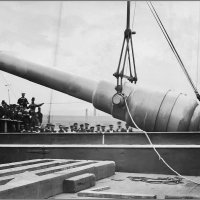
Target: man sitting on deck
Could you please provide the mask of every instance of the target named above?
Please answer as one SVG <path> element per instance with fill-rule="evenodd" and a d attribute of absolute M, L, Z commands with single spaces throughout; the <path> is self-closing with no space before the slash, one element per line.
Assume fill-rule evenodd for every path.
<path fill-rule="evenodd" d="M 73 126 L 73 132 L 78 132 L 78 123 L 75 122 Z"/>
<path fill-rule="evenodd" d="M 58 133 L 64 133 L 65 132 L 62 125 L 59 125 L 59 128 Z"/>
<path fill-rule="evenodd" d="M 125 132 L 129 133 L 132 132 L 133 132 L 132 126 L 131 128 L 126 122 L 125 126 L 126 126 Z"/>
<path fill-rule="evenodd" d="M 85 132 L 84 125 L 82 124 L 80 124 L 80 129 L 79 127 L 78 132 L 83 133 Z"/>
<path fill-rule="evenodd" d="M 104 133 L 106 132 L 105 127 L 103 124 L 101 127 L 101 133 L 105 134 Z"/>
<path fill-rule="evenodd" d="M 63 128 L 65 133 L 70 133 L 70 131 L 68 126 L 64 126 Z"/>
<path fill-rule="evenodd" d="M 117 126 L 116 132 L 121 132 L 119 133 L 123 132 L 127 132 L 126 131 L 123 127 L 122 129 L 121 123 L 122 125 L 121 121 L 119 121 L 117 122 L 118 128 Z"/>
<path fill-rule="evenodd" d="M 111 123 L 109 126 L 109 130 L 106 131 L 109 133 L 114 133 L 115 132 L 113 128 L 113 125 Z"/>
<path fill-rule="evenodd" d="M 49 123 L 48 122 L 44 128 L 44 132 L 52 132 L 52 125 Z"/>
<path fill-rule="evenodd" d="M 74 133 L 75 131 L 74 130 L 74 126 L 72 125 L 70 125 L 70 133 Z"/>
<path fill-rule="evenodd" d="M 101 125 L 99 124 L 96 125 L 97 128 L 95 132 L 97 133 L 101 133 Z"/>
<path fill-rule="evenodd" d="M 90 133 L 94 133 L 94 126 L 91 126 L 90 129 Z"/>
<path fill-rule="evenodd" d="M 85 132 L 90 132 L 89 125 L 88 123 L 85 123 Z"/>

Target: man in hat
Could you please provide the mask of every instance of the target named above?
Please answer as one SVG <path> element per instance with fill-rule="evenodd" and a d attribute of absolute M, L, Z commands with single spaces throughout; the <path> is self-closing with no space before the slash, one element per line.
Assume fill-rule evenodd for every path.
<path fill-rule="evenodd" d="M 83 133 L 85 132 L 84 125 L 82 124 L 80 124 L 80 129 L 79 127 L 78 132 Z"/>
<path fill-rule="evenodd" d="M 109 126 L 109 130 L 106 132 L 110 133 L 114 133 L 115 132 L 113 128 L 113 125 L 111 123 Z"/>
<path fill-rule="evenodd" d="M 30 122 L 32 127 L 36 127 L 34 126 L 39 125 L 39 120 L 38 119 L 35 111 L 36 107 L 39 107 L 43 105 L 44 103 L 39 104 L 35 104 L 35 98 L 33 97 L 32 96 L 31 103 L 28 107 L 30 109 L 29 112 L 29 113 L 31 117 L 31 122 Z"/>
<path fill-rule="evenodd" d="M 29 103 L 27 99 L 25 97 L 25 93 L 21 93 L 22 96 L 18 99 L 17 103 L 22 107 L 25 109 L 26 107 L 27 109 L 27 106 Z"/>
<path fill-rule="evenodd" d="M 99 124 L 96 125 L 96 129 L 95 133 L 101 133 L 101 125 Z"/>
<path fill-rule="evenodd" d="M 85 123 L 85 132 L 90 132 L 89 125 L 88 123 Z"/>
<path fill-rule="evenodd" d="M 106 132 L 105 127 L 103 124 L 101 127 L 101 133 L 105 134 L 104 133 Z"/>
<path fill-rule="evenodd" d="M 91 126 L 90 129 L 90 133 L 94 133 L 94 126 Z"/>
<path fill-rule="evenodd" d="M 58 133 L 64 133 L 64 130 L 62 125 L 59 125 L 59 128 Z"/>
<path fill-rule="evenodd" d="M 121 123 L 121 121 L 118 121 L 117 124 L 118 128 L 117 126 L 116 132 L 126 132 L 124 128 L 122 128 Z"/>
<path fill-rule="evenodd" d="M 64 129 L 65 133 L 69 133 L 70 131 L 69 132 L 69 128 L 70 127 L 66 126 L 62 129 Z"/>
<path fill-rule="evenodd" d="M 2 114 L 1 112 L 2 118 L 8 118 L 9 116 L 9 106 L 6 102 L 5 100 L 2 100 L 1 104 L 2 108 L 1 106 L 2 110 L 1 109 Z"/>
<path fill-rule="evenodd" d="M 55 125 L 51 123 L 48 125 L 50 125 L 50 129 L 52 133 L 53 133 L 57 132 L 55 130 Z"/>
<path fill-rule="evenodd" d="M 74 130 L 74 126 L 72 125 L 70 125 L 70 133 L 76 132 Z"/>
<path fill-rule="evenodd" d="M 31 104 L 27 107 L 30 109 L 30 113 L 33 113 L 31 112 L 35 113 L 36 106 L 37 107 L 39 107 L 43 105 L 44 103 L 39 104 L 35 104 L 35 97 L 32 97 L 31 102 Z"/>
<path fill-rule="evenodd" d="M 73 126 L 73 130 L 74 132 L 78 132 L 78 123 L 75 122 Z"/>
<path fill-rule="evenodd" d="M 126 122 L 125 126 L 126 126 L 125 132 L 129 133 L 132 132 L 133 132 L 132 126 L 131 128 Z"/>
<path fill-rule="evenodd" d="M 44 132 L 51 132 L 51 128 L 49 123 L 47 124 L 46 125 L 44 129 Z"/>

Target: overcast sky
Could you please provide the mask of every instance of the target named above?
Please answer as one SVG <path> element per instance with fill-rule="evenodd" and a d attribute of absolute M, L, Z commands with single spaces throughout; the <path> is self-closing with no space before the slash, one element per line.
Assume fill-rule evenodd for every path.
<path fill-rule="evenodd" d="M 86 77 L 95 80 L 106 80 L 115 83 L 115 79 L 112 75 L 116 70 L 120 53 L 126 21 L 126 2 L 122 1 L 85 1 L 78 2 L 66 1 L 62 3 L 62 13 L 57 61 L 56 67 L 64 71 Z M 0 1 L 0 50 L 23 59 L 48 66 L 53 68 L 53 63 L 60 2 L 58 1 L 46 1 L 42 2 L 38 1 L 6 1 L 4 2 Z M 191 88 L 186 79 L 169 47 L 145 2 L 141 1 L 136 3 L 136 12 L 133 29 L 138 33 L 133 36 L 136 65 L 139 79 L 138 84 L 147 87 L 162 89 L 172 89 L 193 95 Z M 197 77 L 197 55 L 199 22 L 199 11 L 200 3 L 196 1 L 161 2 L 157 1 L 153 2 L 155 7 L 190 74 L 195 84 Z M 33 95 L 36 99 L 36 103 L 44 102 L 46 104 L 42 107 L 43 113 L 48 113 L 49 109 L 50 95 L 50 89 L 44 87 L 6 73 L 0 72 L 0 81 L 1 99 L 8 101 L 8 89 L 5 85 L 10 83 L 10 95 L 11 103 L 16 103 L 17 98 L 21 96 L 21 92 L 25 92 L 29 102 Z M 52 114 L 73 115 L 84 115 L 87 107 L 90 115 L 94 112 L 91 105 L 62 93 L 54 91 L 53 95 Z M 135 2 L 131 2 L 131 15 L 133 13 Z M 100 116 L 104 114 L 99 112 Z"/>

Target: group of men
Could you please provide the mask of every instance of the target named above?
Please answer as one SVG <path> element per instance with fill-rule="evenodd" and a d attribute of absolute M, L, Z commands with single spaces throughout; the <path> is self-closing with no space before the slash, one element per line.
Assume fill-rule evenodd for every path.
<path fill-rule="evenodd" d="M 113 124 L 110 124 L 108 127 L 108 128 L 104 125 L 97 124 L 96 127 L 96 128 L 93 126 L 89 126 L 89 124 L 87 123 L 78 125 L 78 123 L 74 123 L 73 125 L 69 126 L 70 127 L 60 125 L 59 128 L 58 133 L 107 133 L 124 132 L 133 132 L 133 128 L 126 124 L 124 129 L 122 126 L 122 125 L 121 121 L 118 121 L 117 123 L 117 127 L 115 130 Z"/>
<path fill-rule="evenodd" d="M 37 104 L 35 103 L 35 99 L 36 98 L 32 97 L 30 105 L 29 103 L 25 96 L 25 93 L 22 93 L 22 96 L 19 98 L 17 103 L 18 103 L 21 108 L 22 111 L 26 113 L 28 110 L 29 116 L 29 120 L 23 123 L 22 126 L 24 125 L 25 126 L 21 128 L 23 128 L 27 131 L 32 130 L 30 131 L 35 131 L 35 128 L 36 130 L 38 125 L 39 127 L 42 123 L 43 118 L 43 114 L 41 112 L 41 106 L 45 103 Z M 38 109 L 36 113 L 36 108 Z"/>
<path fill-rule="evenodd" d="M 0 107 L 0 118 L 2 118 L 13 119 L 22 121 L 21 126 L 21 132 L 37 132 L 35 133 L 43 132 L 47 132 L 68 133 L 105 133 L 126 132 L 133 132 L 133 128 L 126 124 L 124 128 L 123 129 L 121 121 L 117 121 L 117 127 L 115 130 L 113 124 L 111 124 L 107 127 L 104 125 L 97 124 L 95 128 L 95 126 L 90 126 L 90 124 L 89 123 L 79 124 L 75 122 L 73 125 L 69 126 L 70 127 L 66 126 L 59 125 L 59 130 L 55 131 L 55 125 L 51 124 L 47 124 L 46 126 L 41 126 L 42 124 L 43 115 L 41 112 L 41 106 L 45 103 L 37 104 L 35 102 L 35 98 L 33 97 L 30 104 L 29 103 L 25 96 L 25 93 L 22 93 L 22 96 L 18 99 L 17 104 L 11 104 L 9 105 L 3 100 Z M 37 107 L 37 112 L 36 110 Z"/>
<path fill-rule="evenodd" d="M 18 120 L 22 122 L 21 125 L 21 130 L 25 130 L 26 131 L 35 129 L 35 126 L 40 126 L 42 123 L 43 115 L 41 112 L 41 106 L 45 103 L 37 104 L 35 102 L 35 98 L 33 97 L 30 104 L 25 96 L 25 93 L 22 93 L 22 96 L 18 99 L 17 104 L 12 104 L 8 105 L 5 100 L 2 100 L 0 108 L 0 118 L 15 120 Z M 37 112 L 36 109 L 36 108 L 38 108 Z"/>

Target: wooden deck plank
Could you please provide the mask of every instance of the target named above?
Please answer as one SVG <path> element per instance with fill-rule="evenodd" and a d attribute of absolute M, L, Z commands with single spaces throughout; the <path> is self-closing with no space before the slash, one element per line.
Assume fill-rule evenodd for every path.
<path fill-rule="evenodd" d="M 0 165 L 0 170 L 14 167 L 21 166 L 29 164 L 44 162 L 48 162 L 52 160 L 53 159 L 31 159 L 33 160 L 28 160 L 16 162 L 14 162 L 3 164 Z"/>
<path fill-rule="evenodd" d="M 96 181 L 95 175 L 90 173 L 85 173 L 87 174 L 83 174 L 69 178 L 64 180 L 63 185 L 63 192 L 68 193 L 75 193 L 85 189 L 87 189 L 95 185 L 95 181 Z"/>
<path fill-rule="evenodd" d="M 33 174 L 34 179 L 30 180 L 26 180 L 28 179 L 23 180 L 23 178 L 13 182 L 1 186 L 0 189 L 0 198 L 46 198 L 63 192 L 63 181 L 68 178 L 85 173 L 93 173 L 98 178 L 102 177 L 102 173 L 105 177 L 105 175 L 109 176 L 113 175 L 113 170 L 111 170 L 111 166 L 115 169 L 115 165 L 114 162 L 110 161 L 97 161 L 99 162 L 85 161 L 89 163 L 88 164 L 88 165 L 77 167 L 76 168 L 64 169 L 60 171 L 57 171 L 53 173 L 47 174 L 40 176 Z M 110 170 L 106 170 L 103 166 L 108 166 Z M 100 166 L 96 164 L 101 163 Z"/>
<path fill-rule="evenodd" d="M 61 161 L 60 165 L 61 164 L 63 164 L 61 163 L 65 161 L 52 160 L 52 161 L 34 164 L 28 164 L 30 163 L 26 164 L 28 165 L 22 166 L 6 169 L 0 170 L 0 177 L 5 176 L 16 174 L 23 173 L 25 171 L 33 171 L 39 169 L 47 168 L 52 166 L 56 166 L 59 165 L 59 161 L 60 163 Z"/>
<path fill-rule="evenodd" d="M 67 160 L 61 164 L 63 164 L 64 165 L 49 167 L 45 169 L 42 169 L 31 171 L 33 173 L 40 176 L 40 175 L 44 175 L 50 173 L 55 173 L 56 171 L 60 171 L 73 167 L 77 166 L 78 167 L 88 163 L 88 161 L 73 161 L 76 163 L 72 163 L 70 164 L 66 162 L 71 162 L 72 160 L 67 161 Z M 6 183 L 15 178 L 16 174 L 11 174 L 13 175 L 9 175 L 1 177 L 0 178 L 0 185 L 2 185 Z"/>
<path fill-rule="evenodd" d="M 103 192 L 87 191 L 83 191 L 78 193 L 78 196 L 83 197 L 104 198 L 121 199 L 155 199 L 158 197 L 155 195 L 138 194 L 130 193 L 121 193 L 107 192 Z"/>

